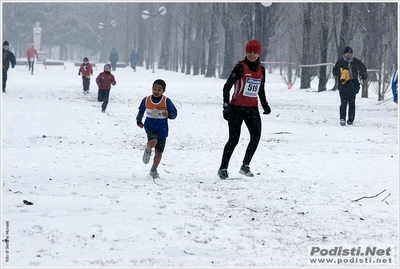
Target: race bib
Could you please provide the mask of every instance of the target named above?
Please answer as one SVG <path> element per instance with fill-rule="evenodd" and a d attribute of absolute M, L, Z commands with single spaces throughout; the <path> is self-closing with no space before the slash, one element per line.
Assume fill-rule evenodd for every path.
<path fill-rule="evenodd" d="M 152 108 L 151 117 L 154 118 L 158 118 L 159 114 L 159 110 L 155 108 L 153 110 Z"/>
<path fill-rule="evenodd" d="M 259 79 L 250 78 L 246 78 L 246 82 L 243 95 L 249 97 L 257 97 L 258 95 L 259 88 L 261 83 L 261 80 Z"/>

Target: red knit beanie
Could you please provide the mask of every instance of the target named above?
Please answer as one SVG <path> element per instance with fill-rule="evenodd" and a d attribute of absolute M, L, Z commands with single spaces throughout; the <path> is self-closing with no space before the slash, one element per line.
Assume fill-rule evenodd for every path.
<path fill-rule="evenodd" d="M 249 41 L 246 45 L 245 49 L 246 53 L 251 52 L 257 52 L 255 53 L 261 54 L 261 45 L 259 41 L 255 40 L 250 40 L 252 41 Z"/>

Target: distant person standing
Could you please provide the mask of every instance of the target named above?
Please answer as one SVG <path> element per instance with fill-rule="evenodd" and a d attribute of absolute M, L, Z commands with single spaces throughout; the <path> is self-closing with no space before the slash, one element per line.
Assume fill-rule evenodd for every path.
<path fill-rule="evenodd" d="M 356 95 L 360 89 L 360 83 L 358 79 L 359 75 L 363 80 L 366 80 L 368 76 L 366 67 L 362 61 L 357 58 L 353 56 L 353 51 L 351 47 L 345 47 L 343 55 L 336 63 L 332 71 L 333 76 L 339 78 L 338 88 L 341 101 L 340 110 L 340 125 L 345 127 L 346 123 L 346 116 L 347 106 L 349 107 L 348 112 L 347 125 L 353 125 L 355 117 L 355 103 Z"/>
<path fill-rule="evenodd" d="M 92 66 L 89 62 L 89 59 L 86 57 L 83 58 L 83 62 L 80 66 L 80 68 L 78 72 L 78 75 L 82 75 L 83 91 L 84 94 L 88 94 L 90 89 L 89 90 L 90 84 L 90 79 L 92 74 L 93 76 L 93 71 Z"/>
<path fill-rule="evenodd" d="M 130 60 L 130 65 L 134 72 L 136 72 L 136 66 L 138 59 L 138 55 L 135 50 L 132 49 L 130 55 L 129 62 Z"/>
<path fill-rule="evenodd" d="M 38 59 L 38 55 L 37 51 L 34 46 L 34 44 L 31 44 L 30 48 L 26 51 L 26 56 L 28 61 L 29 67 L 29 71 L 31 71 L 31 75 L 33 75 L 34 66 L 35 58 Z"/>
<path fill-rule="evenodd" d="M 7 73 L 11 63 L 11 67 L 14 68 L 16 64 L 16 60 L 14 55 L 13 52 L 9 51 L 9 45 L 8 41 L 4 41 L 3 43 L 2 56 L 3 61 L 2 64 L 2 92 L 6 92 L 6 89 Z"/>
<path fill-rule="evenodd" d="M 391 85 L 393 96 L 393 103 L 394 101 L 397 105 L 398 103 L 398 71 L 397 69 L 394 73 L 392 80 L 392 87 Z"/>
<path fill-rule="evenodd" d="M 98 100 L 99 102 L 103 102 L 102 105 L 102 112 L 105 113 L 108 104 L 111 87 L 116 85 L 116 81 L 114 76 L 111 73 L 111 68 L 110 64 L 105 64 L 104 69 L 104 71 L 100 73 L 96 79 L 96 82 L 99 88 L 98 93 Z"/>
<path fill-rule="evenodd" d="M 109 60 L 111 64 L 112 70 L 113 71 L 117 70 L 116 69 L 116 66 L 119 59 L 119 55 L 115 48 L 116 47 L 113 47 L 111 53 L 110 51 Z"/>

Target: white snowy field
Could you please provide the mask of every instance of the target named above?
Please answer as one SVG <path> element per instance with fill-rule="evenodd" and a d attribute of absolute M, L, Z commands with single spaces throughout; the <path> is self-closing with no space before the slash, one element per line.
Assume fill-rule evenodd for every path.
<path fill-rule="evenodd" d="M 394 247 L 384 263 L 341 263 L 348 266 L 398 267 L 398 106 L 391 101 L 378 102 L 376 93 L 370 88 L 368 99 L 357 96 L 355 126 L 339 126 L 339 95 L 337 91 L 317 92 L 317 80 L 313 80 L 311 89 L 299 90 L 300 78 L 289 91 L 278 72 L 268 75 L 266 85 L 267 98 L 272 109 L 271 115 L 262 115 L 262 137 L 257 151 L 250 166 L 256 177 L 244 179 L 239 170 L 249 138 L 247 129 L 244 125 L 240 142 L 233 155 L 228 171 L 237 180 L 220 180 L 217 175 L 223 148 L 228 138 L 227 122 L 222 118 L 222 87 L 226 80 L 160 70 L 153 71 L 138 67 L 135 74 L 130 67 L 114 70 L 117 85 L 112 88 L 107 113 L 101 113 L 95 81 L 104 64 L 98 64 L 91 81 L 91 93 L 85 97 L 82 93 L 82 80 L 74 63 L 66 63 L 65 67 L 37 65 L 33 76 L 24 65 L 8 71 L 7 93 L 1 95 L 2 107 L 1 129 L 2 141 L 2 217 L 1 267 L 311 267 L 309 247 Z M 161 177 L 156 184 L 147 176 L 151 166 L 142 163 L 143 150 L 147 141 L 144 130 L 136 126 L 137 109 L 143 97 L 150 95 L 153 81 L 160 78 L 167 82 L 166 94 L 178 108 L 178 118 L 169 122 L 170 132 L 159 171 Z M 385 99 L 392 99 L 390 91 Z M 365 196 L 376 196 L 355 201 Z M 328 89 L 334 84 L 330 79 Z"/>

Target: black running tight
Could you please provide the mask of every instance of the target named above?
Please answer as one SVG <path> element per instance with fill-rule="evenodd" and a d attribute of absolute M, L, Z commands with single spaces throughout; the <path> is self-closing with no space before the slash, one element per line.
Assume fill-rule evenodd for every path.
<path fill-rule="evenodd" d="M 260 140 L 261 134 L 261 120 L 259 111 L 257 107 L 247 107 L 233 106 L 231 105 L 234 115 L 232 120 L 228 121 L 229 131 L 229 139 L 224 148 L 220 169 L 227 169 L 232 155 L 234 150 L 238 143 L 240 138 L 241 128 L 243 120 L 246 125 L 249 131 L 250 135 L 250 141 L 247 147 L 243 161 L 243 165 L 249 165 L 256 150 L 258 146 Z"/>

